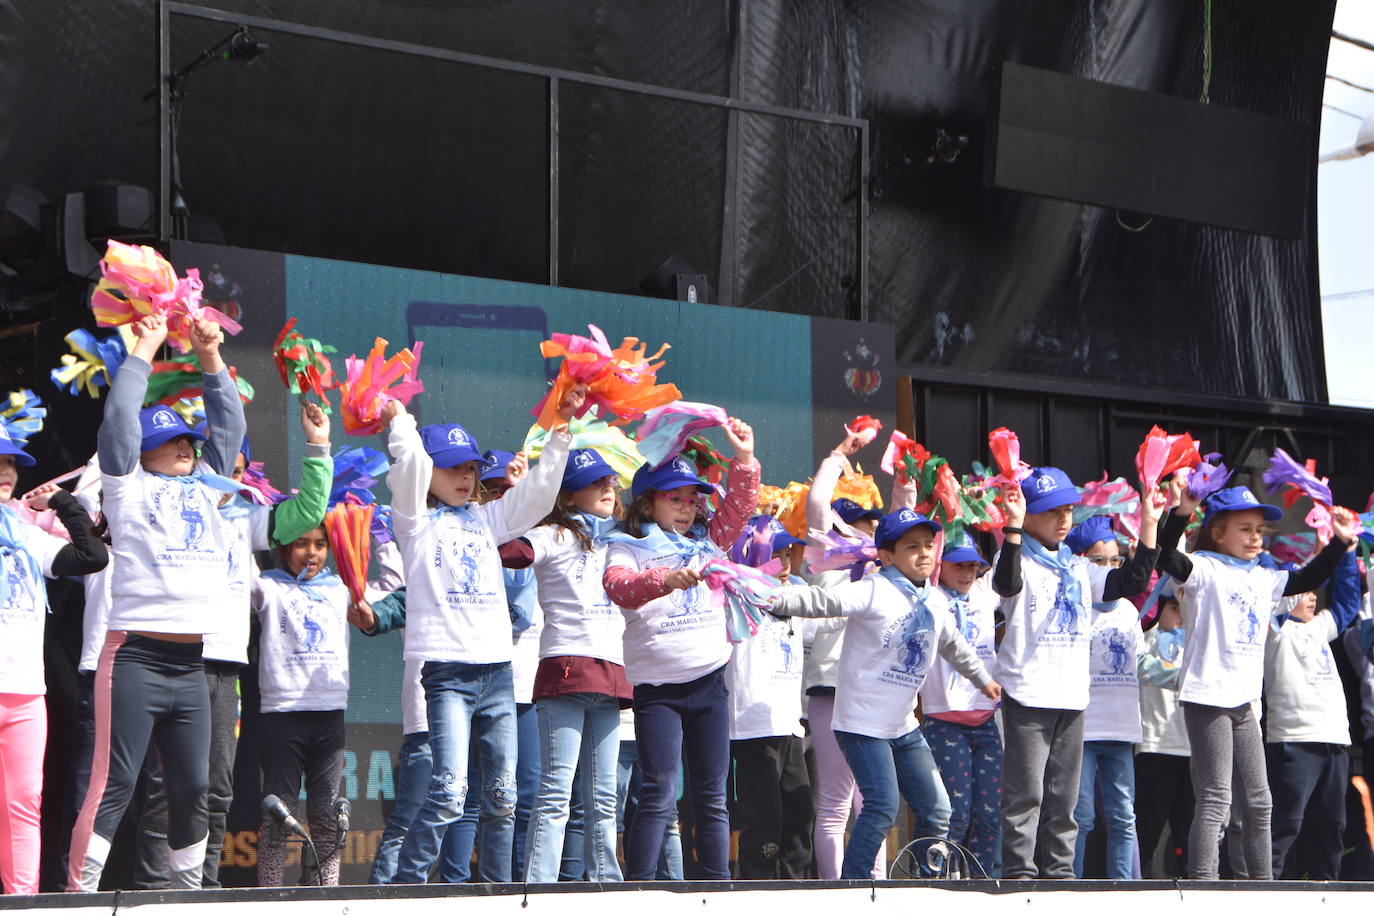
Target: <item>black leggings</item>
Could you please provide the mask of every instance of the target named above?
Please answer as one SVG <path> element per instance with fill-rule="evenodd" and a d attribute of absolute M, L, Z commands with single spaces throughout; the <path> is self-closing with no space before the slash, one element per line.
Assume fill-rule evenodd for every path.
<path fill-rule="evenodd" d="M 199 886 L 208 826 L 207 802 L 210 719 L 201 643 L 176 643 L 110 630 L 102 650 L 95 678 L 95 740 L 89 784 L 73 836 L 69 859 L 68 890 L 96 892 L 111 842 L 127 807 L 150 743 L 155 747 L 165 776 L 169 821 L 168 831 L 173 887 Z"/>
<path fill-rule="evenodd" d="M 345 710 L 264 712 L 259 719 L 259 745 L 263 794 L 276 794 L 293 812 L 299 812 L 299 795 L 303 775 L 307 793 L 306 818 L 319 861 L 321 885 L 338 885 L 341 853 L 337 814 L 332 810 L 340 788 L 345 740 Z M 284 883 L 285 839 L 282 828 L 272 819 L 264 818 L 259 838 L 258 884 L 263 887 L 280 886 Z"/>

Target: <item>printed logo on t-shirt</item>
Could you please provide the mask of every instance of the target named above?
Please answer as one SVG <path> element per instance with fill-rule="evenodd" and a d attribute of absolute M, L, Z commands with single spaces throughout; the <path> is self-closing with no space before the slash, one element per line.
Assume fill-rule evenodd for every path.
<path fill-rule="evenodd" d="M 1295 647 L 1301 664 L 1315 675 L 1329 681 L 1335 674 L 1328 645 L 1319 638 L 1314 638 L 1316 632 L 1307 626 L 1302 626 L 1294 638 Z"/>
<path fill-rule="evenodd" d="M 326 629 L 327 614 L 337 613 L 331 608 L 327 599 L 310 597 L 301 590 L 293 590 L 283 601 L 279 617 L 279 630 L 284 638 L 283 647 L 286 651 L 285 664 L 292 665 L 323 661 L 335 662 L 339 647 L 334 646 Z"/>
<path fill-rule="evenodd" d="M 1239 620 L 1239 628 L 1238 633 L 1240 643 L 1251 646 L 1257 646 L 1262 638 L 1261 623 L 1256 607 L 1254 594 L 1248 588 L 1231 592 L 1228 597 L 1228 604 L 1235 609 Z"/>
<path fill-rule="evenodd" d="M 930 663 L 934 640 L 934 632 L 928 629 L 918 629 L 918 613 L 913 610 L 887 626 L 882 635 L 882 646 L 895 653 L 896 659 L 880 675 L 880 679 L 918 690 L 924 680 Z"/>
<path fill-rule="evenodd" d="M 1115 627 L 1106 627 L 1094 633 L 1092 641 L 1092 655 L 1096 662 L 1095 676 L 1105 676 L 1110 679 L 1127 678 L 1134 680 L 1135 658 L 1128 638 L 1125 632 Z"/>
<path fill-rule="evenodd" d="M 591 598 L 582 607 L 583 616 L 618 615 L 618 609 L 610 600 L 601 586 L 601 575 L 599 571 L 604 565 L 596 562 L 597 557 L 593 552 L 580 551 L 573 570 L 573 578 L 577 594 Z"/>
<path fill-rule="evenodd" d="M 1069 599 L 1065 585 L 1061 579 L 1058 583 L 1048 632 L 1052 634 L 1061 634 L 1078 635 L 1079 608 Z"/>
<path fill-rule="evenodd" d="M 38 589 L 43 587 L 42 583 L 35 583 L 30 573 L 27 557 L 9 548 L 0 548 L 0 561 L 4 566 L 4 574 L 6 582 L 6 592 L 3 604 L 0 604 L 0 616 L 7 619 L 22 618 L 34 618 L 43 603 L 35 598 L 39 595 Z"/>
<path fill-rule="evenodd" d="M 446 593 L 448 604 L 452 607 L 475 604 L 484 605 L 497 600 L 497 586 L 489 579 L 481 559 L 482 545 L 474 540 L 459 540 L 452 537 L 455 532 L 477 537 L 482 534 L 481 530 L 460 526 L 456 532 L 447 531 L 436 540 L 432 562 L 442 581 L 446 575 L 449 583 Z"/>
<path fill-rule="evenodd" d="M 155 483 L 150 502 L 149 526 L 162 535 L 162 546 L 155 551 L 155 561 L 171 568 L 216 567 L 222 570 L 223 558 L 218 557 L 208 520 L 215 510 L 203 487 L 172 480 L 162 480 Z"/>

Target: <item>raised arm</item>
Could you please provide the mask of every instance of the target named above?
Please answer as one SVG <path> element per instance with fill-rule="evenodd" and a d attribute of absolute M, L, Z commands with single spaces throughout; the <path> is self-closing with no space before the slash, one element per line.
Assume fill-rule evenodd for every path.
<path fill-rule="evenodd" d="M 203 458 L 216 474 L 228 476 L 232 471 L 247 429 L 242 400 L 219 352 L 221 337 L 220 326 L 215 322 L 203 319 L 195 322 L 190 333 L 191 346 L 203 371 L 203 394 L 209 436 L 203 451 Z"/>
<path fill-rule="evenodd" d="M 333 460 L 330 454 L 330 419 L 319 406 L 313 403 L 301 407 L 301 420 L 306 439 L 306 449 L 302 464 L 299 492 L 272 508 L 271 539 L 276 544 L 289 544 L 305 533 L 321 524 L 327 509 L 333 481 Z M 256 550 L 269 545 L 254 545 Z"/>
<path fill-rule="evenodd" d="M 160 314 L 146 317 L 133 325 L 136 341 L 131 351 L 116 373 L 107 396 L 103 420 L 97 435 L 99 461 L 102 472 L 118 477 L 126 476 L 137 468 L 140 456 L 141 432 L 139 417 L 151 369 L 151 362 L 168 334 L 165 319 Z"/>
<path fill-rule="evenodd" d="M 1354 516 L 1349 510 L 1336 506 L 1332 509 L 1333 537 L 1317 556 L 1304 567 L 1290 574 L 1283 593 L 1287 596 L 1314 591 L 1330 579 L 1339 562 L 1354 543 Z"/>
<path fill-rule="evenodd" d="M 392 508 L 395 513 L 411 519 L 419 518 L 425 510 L 433 462 L 424 449 L 414 419 L 399 402 L 393 400 L 384 405 L 381 416 L 383 423 L 389 427 L 388 449 L 393 459 L 387 482 L 392 494 Z"/>
<path fill-rule="evenodd" d="M 1140 541 L 1130 561 L 1121 568 L 1110 570 L 1105 578 L 1102 601 L 1111 601 L 1140 594 L 1148 587 L 1151 575 L 1157 565 L 1159 554 L 1157 539 L 1161 514 L 1168 500 L 1161 491 L 1155 490 L 1148 493 L 1142 492 L 1141 497 L 1139 523 Z"/>
<path fill-rule="evenodd" d="M 1022 539 L 1021 526 L 1024 522 L 1026 505 L 1023 493 L 1018 485 L 1008 483 L 1003 491 L 1003 506 L 1007 521 L 1004 540 L 998 557 L 991 584 L 994 591 L 1001 597 L 1013 597 L 1022 591 L 1021 554 Z"/>
<path fill-rule="evenodd" d="M 41 539 L 47 548 L 39 559 L 44 575 L 51 577 L 88 575 L 104 568 L 108 562 L 108 553 L 105 545 L 94 532 L 89 515 L 71 493 L 50 484 L 48 488 L 40 488 L 28 497 L 28 505 L 37 512 L 52 507 L 71 538 L 70 543 L 35 528 L 29 533 L 34 537 Z"/>
<path fill-rule="evenodd" d="M 728 551 L 738 538 L 748 520 L 756 513 L 761 472 L 760 466 L 754 457 L 754 440 L 751 426 L 731 417 L 724 430 L 735 451 L 727 477 L 727 490 L 722 506 L 710 522 L 710 538 L 720 549 Z"/>
<path fill-rule="evenodd" d="M 1339 560 L 1330 581 L 1329 598 L 1330 610 L 1337 635 L 1345 631 L 1354 621 L 1358 615 L 1361 607 L 1361 596 L 1358 566 L 1353 548 L 1347 551 Z"/>
<path fill-rule="evenodd" d="M 849 465 L 849 458 L 863 448 L 860 435 L 848 434 L 822 461 L 814 474 L 807 502 L 807 525 L 809 529 L 824 533 L 836 528 L 844 534 L 852 533 L 844 522 L 836 517 L 831 505 L 838 480 Z"/>

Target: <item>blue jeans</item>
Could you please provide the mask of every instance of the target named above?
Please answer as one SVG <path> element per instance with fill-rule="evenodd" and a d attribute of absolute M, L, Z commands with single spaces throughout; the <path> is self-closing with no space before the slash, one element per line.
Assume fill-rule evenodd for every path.
<path fill-rule="evenodd" d="M 541 772 L 539 792 L 529 824 L 525 881 L 532 883 L 553 883 L 558 877 L 575 777 L 580 771 L 584 818 L 584 856 L 589 880 L 598 882 L 622 880 L 616 854 L 616 764 L 619 748 L 619 704 L 614 697 L 594 692 L 540 698 L 536 704 L 540 730 Z"/>
<path fill-rule="evenodd" d="M 1088 837 L 1094 827 L 1096 810 L 1096 788 L 1100 778 L 1103 814 L 1107 833 L 1107 880 L 1129 880 L 1134 874 L 1135 822 L 1135 773 L 1132 743 L 1123 741 L 1084 741 L 1078 800 L 1073 816 L 1078 827 L 1074 868 L 1075 877 L 1082 878 L 1084 858 Z"/>
<path fill-rule="evenodd" d="M 639 758 L 643 776 L 638 807 L 625 840 L 626 880 L 654 880 L 667 826 L 675 820 L 680 768 L 685 750 L 694 825 L 694 843 L 702 880 L 729 880 L 729 821 L 725 798 L 725 787 L 730 765 L 728 692 L 722 668 L 686 684 L 639 685 L 634 688 L 634 716 Z"/>
<path fill-rule="evenodd" d="M 967 726 L 928 717 L 922 727 L 950 799 L 949 838 L 967 848 L 976 858 L 989 877 L 998 877 L 997 861 L 1000 850 L 1001 775 L 1003 763 L 1003 745 L 995 720 L 991 719 L 978 726 Z"/>
<path fill-rule="evenodd" d="M 399 853 L 393 884 L 425 884 L 449 827 L 461 818 L 468 793 L 469 746 L 475 742 L 481 776 L 478 788 L 481 814 L 478 838 L 479 879 L 491 882 L 510 881 L 516 795 L 516 716 L 510 663 L 481 664 L 426 661 L 420 681 L 425 691 L 433 765 L 427 796 L 407 833 Z"/>
<path fill-rule="evenodd" d="M 627 824 L 632 821 L 638 805 L 639 790 L 642 778 L 638 763 L 637 747 L 633 740 L 621 741 L 617 766 L 617 828 L 625 833 Z M 674 817 L 666 828 L 659 860 L 655 876 L 657 880 L 684 880 L 684 869 L 681 836 L 678 820 Z"/>
<path fill-rule="evenodd" d="M 856 820 L 845 852 L 841 870 L 841 879 L 865 879 L 870 877 L 879 847 L 895 822 L 902 798 L 906 800 L 914 815 L 913 838 L 946 837 L 951 810 L 949 799 L 927 742 L 918 727 L 905 735 L 892 739 L 883 739 L 835 730 L 836 740 L 852 772 L 863 799 L 863 808 Z"/>

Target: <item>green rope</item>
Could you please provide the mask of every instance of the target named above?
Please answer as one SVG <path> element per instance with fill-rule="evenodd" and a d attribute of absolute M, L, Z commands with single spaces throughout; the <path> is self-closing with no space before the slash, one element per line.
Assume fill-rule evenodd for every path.
<path fill-rule="evenodd" d="M 1202 86 L 1200 101 L 1208 104 L 1210 100 L 1210 87 L 1213 69 L 1212 18 L 1212 0 L 1204 0 L 1203 73 Z"/>

